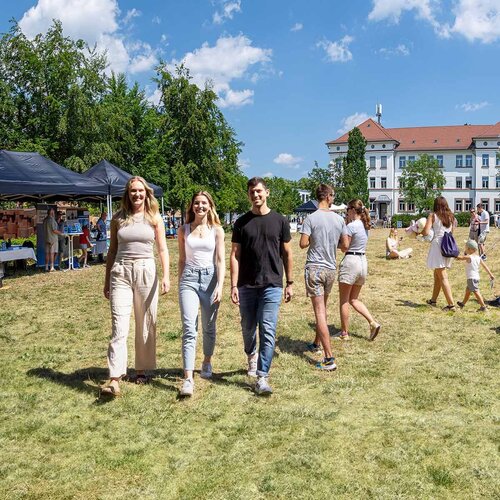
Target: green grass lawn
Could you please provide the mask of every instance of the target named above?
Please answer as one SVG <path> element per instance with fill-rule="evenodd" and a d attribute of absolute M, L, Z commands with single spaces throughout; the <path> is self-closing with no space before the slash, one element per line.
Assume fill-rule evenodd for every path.
<path fill-rule="evenodd" d="M 104 267 L 97 264 L 86 270 L 63 273 L 20 275 L 6 279 L 0 294 L 0 498 L 86 499 L 185 498 L 500 498 L 499 463 L 499 309 L 478 313 L 474 299 L 455 315 L 424 305 L 431 293 L 432 272 L 425 268 L 428 243 L 412 242 L 414 258 L 403 261 L 384 260 L 386 230 L 373 230 L 369 245 L 369 278 L 361 297 L 384 327 L 374 343 L 367 342 L 368 327 L 364 319 L 353 313 L 350 342 L 333 341 L 338 370 L 329 374 L 314 370 L 315 356 L 305 352 L 305 343 L 314 337 L 313 312 L 302 281 L 305 253 L 298 248 L 298 237 L 294 236 L 296 295 L 290 304 L 282 304 L 271 380 L 275 393 L 268 399 L 255 396 L 247 375 L 237 308 L 230 303 L 228 285 L 221 309 L 212 383 L 195 376 L 195 396 L 183 401 L 177 397 L 181 374 L 181 329 L 177 296 L 177 242 L 168 241 L 172 263 L 172 291 L 159 302 L 158 370 L 150 386 L 122 385 L 123 397 L 109 401 L 98 400 L 98 386 L 107 379 L 106 352 L 110 329 L 109 305 L 102 295 Z M 488 264 L 500 283 L 500 231 L 493 229 L 489 238 Z M 455 262 L 449 274 L 456 301 L 462 299 L 465 285 L 464 263 Z M 329 322 L 334 333 L 340 325 L 336 290 L 329 306 Z M 487 300 L 493 296 L 483 272 L 481 288 Z M 467 230 L 459 229 L 457 239 L 462 247 Z M 133 344 L 131 335 L 129 360 L 133 368 Z M 197 369 L 201 363 L 201 348 L 199 344 Z"/>

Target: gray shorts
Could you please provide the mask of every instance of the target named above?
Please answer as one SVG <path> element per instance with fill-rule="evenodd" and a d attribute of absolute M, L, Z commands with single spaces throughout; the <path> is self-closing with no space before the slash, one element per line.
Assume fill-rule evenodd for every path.
<path fill-rule="evenodd" d="M 478 292 L 479 290 L 479 280 L 477 279 L 467 279 L 467 289 L 471 292 Z"/>
<path fill-rule="evenodd" d="M 58 253 L 59 251 L 59 247 L 58 240 L 54 240 L 56 241 L 49 242 L 45 242 L 45 246 L 46 252 L 53 253 Z"/>
<path fill-rule="evenodd" d="M 480 233 L 477 241 L 479 242 L 477 243 L 483 244 L 485 243 L 488 233 L 486 232 L 482 232 L 484 233 Z"/>
<path fill-rule="evenodd" d="M 321 296 L 330 294 L 335 281 L 336 271 L 334 270 L 319 266 L 309 266 L 305 268 L 304 278 L 305 276 L 305 281 L 306 295 L 309 297 Z"/>
<path fill-rule="evenodd" d="M 338 279 L 339 283 L 345 283 L 351 285 L 356 285 L 361 286 L 365 283 L 367 275 L 367 260 L 365 255 L 345 255 L 340 265 L 339 277 Z"/>

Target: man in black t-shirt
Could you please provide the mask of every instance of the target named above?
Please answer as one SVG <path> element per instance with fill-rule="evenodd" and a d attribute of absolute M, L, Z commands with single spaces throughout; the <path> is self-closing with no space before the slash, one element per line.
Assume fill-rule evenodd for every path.
<path fill-rule="evenodd" d="M 234 223 L 230 263 L 231 271 L 231 299 L 233 303 L 239 305 L 245 352 L 248 358 L 248 376 L 258 377 L 255 389 L 257 394 L 265 395 L 273 393 L 268 378 L 275 346 L 276 328 L 279 310 L 283 292 L 283 267 L 286 274 L 285 301 L 289 303 L 293 294 L 291 237 L 289 225 L 286 218 L 267 207 L 268 190 L 264 180 L 256 176 L 247 182 L 248 195 L 253 208 Z M 257 354 L 256 326 L 259 325 L 259 350 Z"/>

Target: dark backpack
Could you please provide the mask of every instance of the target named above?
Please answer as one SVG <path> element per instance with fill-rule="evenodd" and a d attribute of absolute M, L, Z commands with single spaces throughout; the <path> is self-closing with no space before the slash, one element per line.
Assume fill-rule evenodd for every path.
<path fill-rule="evenodd" d="M 451 232 L 445 232 L 442 238 L 441 245 L 441 253 L 443 257 L 452 257 L 456 258 L 459 254 L 459 250 L 455 239 Z"/>

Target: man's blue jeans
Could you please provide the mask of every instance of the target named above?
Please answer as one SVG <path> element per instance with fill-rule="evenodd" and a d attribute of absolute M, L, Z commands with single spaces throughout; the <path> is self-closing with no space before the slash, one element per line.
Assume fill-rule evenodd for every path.
<path fill-rule="evenodd" d="M 282 287 L 269 287 L 259 288 L 239 287 L 239 294 L 241 322 L 244 344 L 244 350 L 247 355 L 252 355 L 257 351 L 256 338 L 256 329 L 258 324 L 259 330 L 259 353 L 257 369 L 257 375 L 267 377 L 269 373 L 275 348 L 276 331 L 279 309 L 282 298 Z"/>

